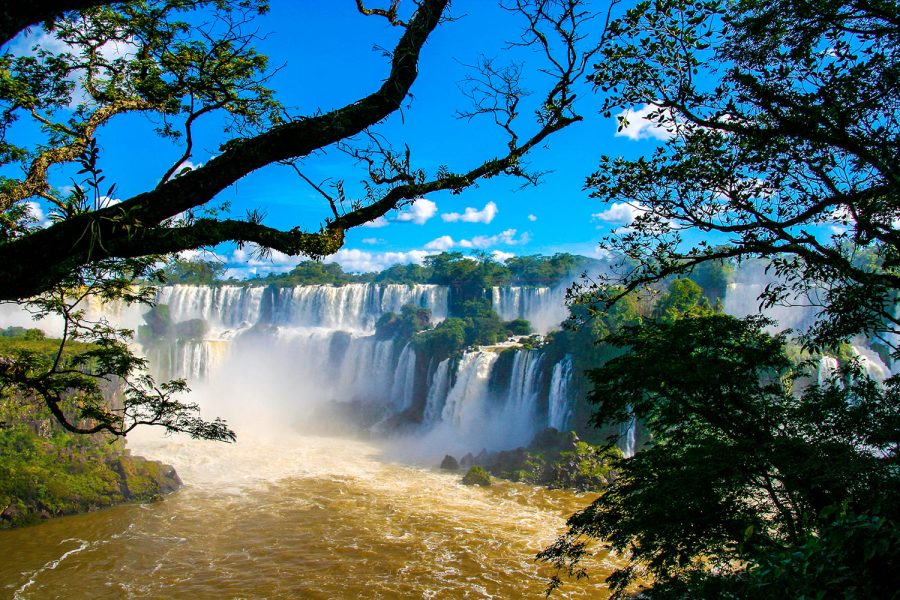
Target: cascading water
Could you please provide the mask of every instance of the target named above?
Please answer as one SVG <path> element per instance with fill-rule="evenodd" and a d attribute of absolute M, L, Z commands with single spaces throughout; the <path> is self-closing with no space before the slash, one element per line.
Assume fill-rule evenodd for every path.
<path fill-rule="evenodd" d="M 416 354 L 411 343 L 407 343 L 400 355 L 397 367 L 394 372 L 394 379 L 391 394 L 395 409 L 398 413 L 411 407 L 413 402 L 414 384 L 416 365 Z"/>
<path fill-rule="evenodd" d="M 245 329 L 254 325 L 265 324 L 293 327 L 318 327 L 351 331 L 371 331 L 378 317 L 387 312 L 399 312 L 403 305 L 410 304 L 430 309 L 435 322 L 446 319 L 449 292 L 446 287 L 426 284 L 408 285 L 349 284 L 341 286 L 320 285 L 285 287 L 236 286 L 198 286 L 180 285 L 161 287 L 156 303 L 168 305 L 172 315 L 182 319 L 202 318 L 213 330 L 232 329 Z"/>
<path fill-rule="evenodd" d="M 561 361 L 554 366 L 552 371 L 548 402 L 548 426 L 553 427 L 561 431 L 565 431 L 569 425 L 569 421 L 572 415 L 571 402 L 569 395 L 569 386 L 573 372 L 573 355 L 567 354 Z"/>
<path fill-rule="evenodd" d="M 450 386 L 450 367 L 451 359 L 448 358 L 440 362 L 434 372 L 431 384 L 430 384 L 423 416 L 423 422 L 426 426 L 432 425 L 440 419 Z"/>
<path fill-rule="evenodd" d="M 817 374 L 817 381 L 818 385 L 823 385 L 838 371 L 839 365 L 837 359 L 830 356 L 824 355 L 820 358 L 816 376 Z"/>
<path fill-rule="evenodd" d="M 372 407 L 381 419 L 402 413 L 421 421 L 420 430 L 439 429 L 456 442 L 498 450 L 528 443 L 536 432 L 547 425 L 567 426 L 570 416 L 569 382 L 573 375 L 571 356 L 558 365 L 547 364 L 540 350 L 512 349 L 509 373 L 496 390 L 487 385 L 501 348 L 469 350 L 459 358 L 434 362 L 418 356 L 413 345 L 373 337 L 374 322 L 386 312 L 399 312 L 405 303 L 429 308 L 437 321 L 447 316 L 448 288 L 430 285 L 394 285 L 356 284 L 344 286 L 249 287 L 245 286 L 167 286 L 159 292 L 158 303 L 166 305 L 172 323 L 204 319 L 203 339 L 173 340 L 146 349 L 162 375 L 188 378 L 195 387 L 206 386 L 207 396 L 224 396 L 232 385 L 260 389 L 297 422 L 332 402 L 351 402 Z M 547 288 L 498 288 L 494 290 L 509 318 L 541 318 L 563 307 L 560 294 Z M 276 381 L 293 382 L 286 390 L 271 384 Z"/>
<path fill-rule="evenodd" d="M 523 445 L 528 443 L 533 435 L 541 390 L 540 385 L 541 368 L 543 364 L 543 356 L 540 352 L 528 350 L 520 350 L 515 353 L 512 370 L 508 387 L 507 398 L 500 415 L 505 427 L 507 438 L 516 441 L 515 445 Z"/>
<path fill-rule="evenodd" d="M 630 421 L 622 426 L 621 441 L 621 446 L 622 452 L 625 457 L 629 457 L 634 456 L 636 449 L 636 437 L 637 421 L 633 417 Z"/>
<path fill-rule="evenodd" d="M 455 382 L 448 392 L 442 412 L 442 421 L 464 435 L 471 435 L 482 429 L 487 420 L 488 382 L 492 367 L 500 355 L 496 352 L 485 350 L 465 353 L 459 363 Z"/>
<path fill-rule="evenodd" d="M 553 329 L 557 329 L 562 321 L 568 317 L 568 310 L 565 304 L 565 286 L 553 288 L 542 287 L 506 286 L 492 288 L 492 304 L 493 308 L 503 320 L 508 321 L 521 318 L 528 320 L 537 333 L 546 333 Z"/>

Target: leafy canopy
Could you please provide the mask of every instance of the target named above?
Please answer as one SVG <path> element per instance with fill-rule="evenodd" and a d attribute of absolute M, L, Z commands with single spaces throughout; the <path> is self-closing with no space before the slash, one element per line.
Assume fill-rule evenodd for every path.
<path fill-rule="evenodd" d="M 631 227 L 604 239 L 601 246 L 628 258 L 628 268 L 592 289 L 598 299 L 608 300 L 670 274 L 686 272 L 711 259 L 762 257 L 770 260 L 779 279 L 763 295 L 767 304 L 798 297 L 823 309 L 814 331 L 816 342 L 831 343 L 858 332 L 881 332 L 898 329 L 893 305 L 900 278 L 897 267 L 900 256 L 900 168 L 900 20 L 895 2 L 861 2 L 841 0 L 702 0 L 644 0 L 610 26 L 610 38 L 591 78 L 603 95 L 606 115 L 618 114 L 621 128 L 646 124 L 667 138 L 651 155 L 639 158 L 605 157 L 587 183 L 593 196 L 605 202 L 626 202 L 641 210 Z M 623 111 L 644 108 L 648 124 L 640 114 Z M 606 287 L 610 282 L 623 285 L 620 291 Z"/>
<path fill-rule="evenodd" d="M 578 563 L 597 539 L 629 560 L 608 579 L 616 597 L 625 597 L 638 580 L 649 584 L 648 597 L 714 597 L 749 598 L 838 596 L 853 597 L 891 597 L 897 586 L 896 572 L 887 566 L 900 562 L 897 528 L 898 465 L 900 442 L 900 382 L 891 380 L 881 387 L 852 363 L 821 384 L 809 379 L 811 364 L 795 364 L 788 356 L 785 336 L 765 333 L 766 319 L 709 314 L 625 327 L 608 340 L 628 350 L 588 374 L 595 387 L 589 398 L 594 405 L 593 424 L 626 423 L 637 417 L 652 439 L 650 446 L 618 464 L 619 476 L 601 498 L 569 519 L 569 532 L 540 555 L 571 575 L 579 573 Z"/>

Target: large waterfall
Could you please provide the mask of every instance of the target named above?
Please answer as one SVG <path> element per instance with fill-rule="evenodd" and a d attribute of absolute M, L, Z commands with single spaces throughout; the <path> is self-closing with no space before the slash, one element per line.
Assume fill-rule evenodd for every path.
<path fill-rule="evenodd" d="M 199 319 L 203 321 L 202 333 L 186 340 L 173 335 L 145 344 L 145 350 L 163 377 L 185 377 L 200 396 L 210 398 L 210 411 L 216 411 L 216 401 L 242 396 L 249 418 L 271 409 L 287 421 L 302 424 L 317 416 L 334 414 L 335 409 L 379 430 L 398 428 L 430 439 L 435 451 L 459 451 L 498 450 L 527 444 L 536 432 L 547 426 L 566 427 L 571 414 L 570 381 L 573 374 L 571 355 L 557 362 L 548 361 L 540 350 L 528 350 L 512 344 L 469 349 L 460 356 L 439 361 L 417 352 L 413 344 L 374 336 L 377 319 L 408 304 L 430 309 L 433 322 L 445 319 L 448 312 L 448 289 L 442 286 L 355 284 L 337 287 L 324 285 L 287 287 L 178 285 L 161 288 L 157 299 L 175 325 Z M 524 318 L 538 322 L 542 331 L 551 329 L 551 318 L 561 322 L 565 310 L 560 293 L 546 288 L 515 288 L 493 289 L 495 307 L 503 309 L 503 319 Z"/>
<path fill-rule="evenodd" d="M 506 286 L 492 288 L 492 301 L 493 309 L 506 321 L 522 318 L 529 320 L 537 333 L 545 333 L 558 327 L 561 322 L 568 316 L 568 310 L 565 304 L 566 286 L 551 287 L 545 287 Z"/>
<path fill-rule="evenodd" d="M 319 285 L 290 287 L 230 286 L 167 286 L 160 290 L 157 302 L 168 306 L 173 316 L 182 319 L 201 318 L 217 329 L 241 329 L 261 324 L 295 327 L 315 327 L 351 331 L 366 331 L 372 329 L 378 317 L 387 312 L 399 312 L 403 305 L 410 304 L 430 309 L 434 319 L 439 322 L 447 316 L 448 288 L 432 285 L 405 285 L 349 284 L 342 286 Z"/>

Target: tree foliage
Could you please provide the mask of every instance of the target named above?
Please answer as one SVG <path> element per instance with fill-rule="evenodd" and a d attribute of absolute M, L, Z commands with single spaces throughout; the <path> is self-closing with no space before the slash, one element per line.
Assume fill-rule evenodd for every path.
<path fill-rule="evenodd" d="M 607 115 L 627 109 L 646 108 L 650 127 L 658 127 L 668 137 L 651 155 L 635 159 L 603 157 L 598 171 L 587 180 L 593 196 L 607 202 L 626 202 L 642 211 L 629 229 L 606 238 L 601 245 L 628 258 L 631 262 L 592 291 L 604 301 L 670 274 L 687 272 L 707 260 L 763 256 L 770 261 L 779 280 L 765 291 L 764 302 L 808 301 L 824 309 L 813 333 L 825 344 L 855 333 L 893 330 L 899 325 L 893 309 L 898 280 L 898 153 L 900 134 L 900 24 L 896 3 L 835 0 L 720 1 L 644 0 L 610 27 L 611 35 L 591 79 L 605 94 L 603 109 Z M 622 128 L 642 117 L 621 111 Z M 611 295 L 605 286 L 611 280 L 625 287 Z M 691 247 L 698 233 L 705 239 Z"/>
<path fill-rule="evenodd" d="M 209 285 L 220 282 L 227 268 L 222 264 L 213 260 L 204 260 L 200 259 L 188 260 L 176 257 L 169 262 L 163 271 L 163 277 L 166 282 L 172 284 Z"/>
<path fill-rule="evenodd" d="M 822 384 L 802 385 L 810 365 L 796 364 L 788 357 L 784 335 L 772 336 L 763 331 L 768 322 L 760 318 L 737 319 L 726 315 L 687 316 L 671 322 L 658 321 L 624 329 L 609 339 L 628 350 L 589 374 L 593 382 L 594 424 L 627 423 L 637 416 L 651 434 L 652 445 L 618 464 L 619 476 L 604 495 L 569 520 L 569 532 L 540 555 L 572 575 L 594 539 L 630 560 L 608 579 L 617 597 L 625 597 L 637 581 L 648 583 L 648 597 L 719 597 L 742 598 L 810 597 L 890 597 L 896 590 L 900 548 L 897 543 L 898 449 L 900 445 L 900 382 L 891 380 L 881 387 L 852 364 Z"/>

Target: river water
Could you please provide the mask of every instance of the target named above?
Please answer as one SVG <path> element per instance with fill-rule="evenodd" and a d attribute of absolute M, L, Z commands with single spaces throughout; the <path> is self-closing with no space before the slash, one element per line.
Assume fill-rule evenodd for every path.
<path fill-rule="evenodd" d="M 470 488 L 459 484 L 460 475 L 395 462 L 372 442 L 295 434 L 246 438 L 233 445 L 152 436 L 130 442 L 136 453 L 173 463 L 187 485 L 159 502 L 145 505 L 126 505 L 83 515 L 55 519 L 32 527 L 0 533 L 0 596 L 20 599 L 137 598 L 167 599 L 276 598 L 540 598 L 552 570 L 533 561 L 534 554 L 563 531 L 565 518 L 594 497 L 500 481 L 490 488 Z M 603 580 L 613 566 L 602 560 L 591 567 L 592 578 L 569 584 L 554 596 L 561 598 L 608 598 Z"/>

